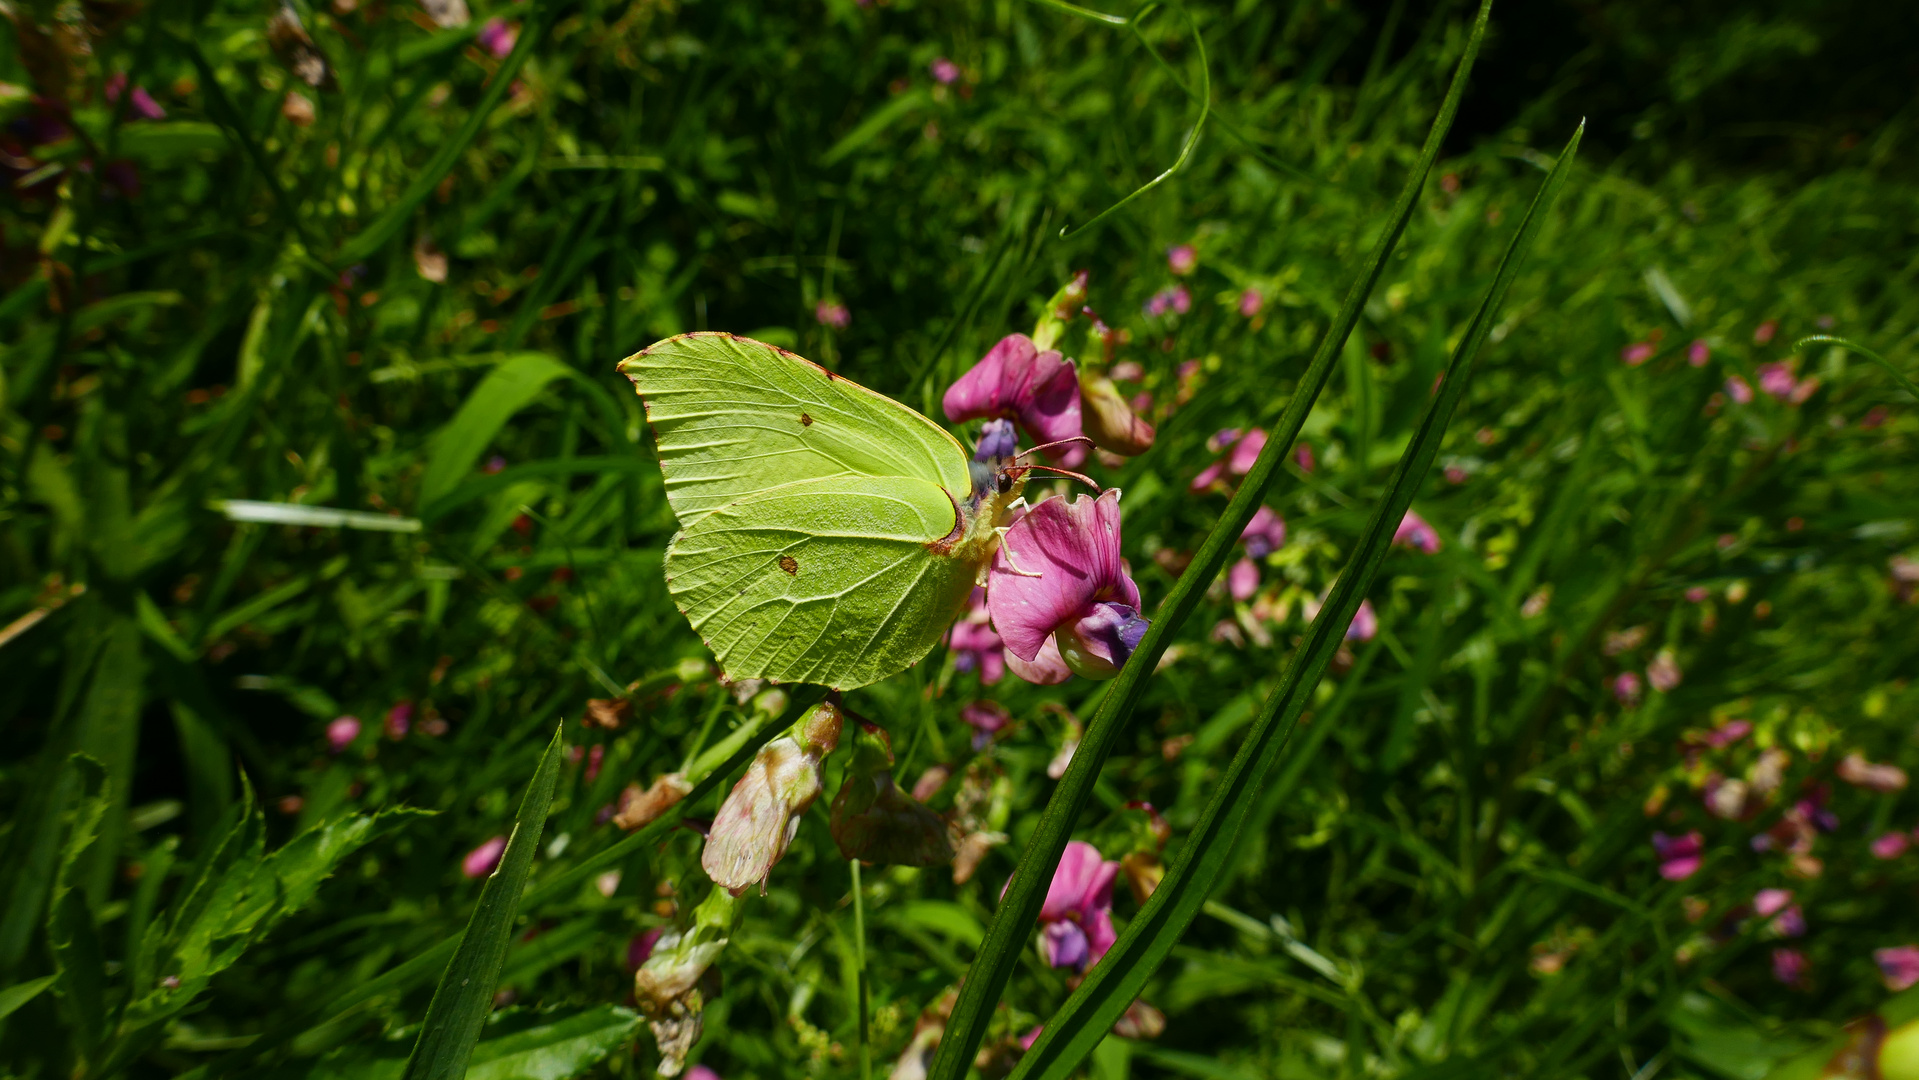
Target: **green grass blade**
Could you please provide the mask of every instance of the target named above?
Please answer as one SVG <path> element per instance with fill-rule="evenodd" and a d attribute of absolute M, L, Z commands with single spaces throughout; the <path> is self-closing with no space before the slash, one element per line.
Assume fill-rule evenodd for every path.
<path fill-rule="evenodd" d="M 424 507 L 448 494 L 469 476 L 488 444 L 513 415 L 530 403 L 555 379 L 569 372 L 566 366 L 544 353 L 521 353 L 502 363 L 477 386 L 451 422 L 436 439 L 421 484 L 419 502 Z"/>
<path fill-rule="evenodd" d="M 436 988 L 421 1031 L 402 1076 L 408 1080 L 456 1080 L 466 1075 L 467 1065 L 493 1003 L 495 988 L 513 932 L 515 919 L 552 801 L 561 759 L 561 729 L 556 729 L 521 803 L 515 824 L 499 865 L 486 882 L 460 944 Z"/>
<path fill-rule="evenodd" d="M 1582 124 L 1560 156 L 1504 254 L 1493 283 L 1448 364 L 1439 395 L 1432 400 L 1336 586 L 1227 769 L 1206 808 L 1157 890 L 1114 946 L 1052 1019 L 1013 1073 L 1013 1080 L 1063 1080 L 1095 1046 L 1138 994 L 1200 910 L 1230 860 L 1240 830 L 1260 788 L 1343 639 L 1346 628 L 1374 582 L 1396 528 L 1435 459 L 1449 420 L 1463 393 L 1466 376 L 1542 220 L 1563 187 L 1584 129 Z"/>
<path fill-rule="evenodd" d="M 1875 362 L 1885 370 L 1909 393 L 1919 400 L 1919 384 L 1900 370 L 1889 361 L 1875 352 L 1847 339 L 1828 335 L 1814 335 L 1797 340 L 1794 346 L 1795 350 L 1803 349 L 1806 345 L 1815 343 L 1826 344 L 1858 353 Z"/>
<path fill-rule="evenodd" d="M 1418 159 L 1388 221 L 1254 467 L 1155 616 L 1134 655 L 1108 689 L 1020 861 L 957 1000 L 929 1076 L 931 1080 L 960 1080 L 972 1061 L 992 1011 L 1020 955 L 1079 812 L 1091 794 L 1099 772 L 1142 695 L 1145 683 L 1171 638 L 1190 615 L 1231 554 L 1232 546 L 1256 511 L 1300 431 L 1409 218 L 1457 110 L 1486 28 L 1492 0 L 1482 0 L 1467 45 Z"/>

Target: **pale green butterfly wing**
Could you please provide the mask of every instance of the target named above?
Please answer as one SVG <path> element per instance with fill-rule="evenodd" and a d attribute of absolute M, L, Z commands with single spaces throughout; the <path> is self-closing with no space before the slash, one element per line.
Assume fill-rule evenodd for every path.
<path fill-rule="evenodd" d="M 681 530 L 666 553 L 668 588 L 730 677 L 820 684 L 850 690 L 888 677 L 918 661 L 938 642 L 974 588 L 977 566 L 940 550 L 959 535 L 960 515 L 952 496 L 935 482 L 906 476 L 841 476 L 797 481 L 757 491 L 704 514 Z"/>
<path fill-rule="evenodd" d="M 967 453 L 947 431 L 908 407 L 837 376 L 796 355 L 767 344 L 723 333 L 692 333 L 661 341 L 619 364 L 641 396 L 655 433 L 669 501 L 682 526 L 691 527 L 700 517 L 749 494 L 792 481 L 843 476 L 899 476 L 922 480 L 964 499 L 971 490 Z"/>

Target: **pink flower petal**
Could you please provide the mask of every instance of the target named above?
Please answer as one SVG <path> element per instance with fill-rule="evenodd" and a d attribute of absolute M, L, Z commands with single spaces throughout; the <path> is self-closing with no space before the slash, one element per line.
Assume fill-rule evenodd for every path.
<path fill-rule="evenodd" d="M 1077 912 L 1084 906 L 1099 884 L 1103 860 L 1099 851 L 1091 844 L 1081 841 L 1070 841 L 1066 846 L 1057 865 L 1039 916 L 1043 920 L 1057 920 Z M 1112 877 L 1108 875 L 1105 882 L 1109 895 Z"/>
<path fill-rule="evenodd" d="M 507 845 L 507 838 L 503 836 L 496 836 L 484 842 L 466 855 L 462 861 L 461 867 L 463 875 L 470 879 L 488 876 L 496 869 Z"/>
<path fill-rule="evenodd" d="M 1885 986 L 1892 991 L 1903 991 L 1919 983 L 1919 948 L 1909 945 L 1874 950 L 1873 957 L 1881 971 Z"/>
<path fill-rule="evenodd" d="M 1262 428 L 1252 428 L 1234 446 L 1227 459 L 1227 470 L 1235 475 L 1245 475 L 1250 471 L 1267 442 L 1267 434 Z"/>
<path fill-rule="evenodd" d="M 1233 564 L 1228 573 L 1228 583 L 1229 591 L 1234 600 L 1242 602 L 1250 598 L 1257 592 L 1261 579 L 1257 563 L 1252 558 L 1244 558 Z"/>
<path fill-rule="evenodd" d="M 1078 620 L 1056 631 L 1054 638 L 1067 665 L 1074 673 L 1090 679 L 1114 678 L 1136 649 L 1150 624 L 1131 606 L 1104 600 L 1095 604 Z"/>
<path fill-rule="evenodd" d="M 1052 685 L 1062 683 L 1072 678 L 1073 672 L 1067 665 L 1054 638 L 1049 636 L 1045 641 L 1038 655 L 1031 661 L 1022 660 L 1009 649 L 1003 649 L 1000 655 L 1001 664 L 1023 680 L 1036 685 Z"/>
<path fill-rule="evenodd" d="M 949 388 L 941 403 L 948 419 L 953 422 L 988 417 L 1013 418 L 1036 443 L 1056 442 L 1081 435 L 1081 404 L 1078 380 L 1074 366 L 1056 351 L 1039 352 L 1031 339 L 1019 333 L 1003 338 L 984 358 Z"/>
<path fill-rule="evenodd" d="M 1095 499 L 1054 496 L 1042 501 L 1007 530 L 989 571 L 988 604 L 995 626 L 1010 653 L 1030 663 L 1037 657 L 1046 640 L 1058 630 L 1089 615 L 1093 604 L 1110 600 L 1138 610 L 1140 599 L 1138 589 L 1125 571 L 1120 556 L 1120 514 L 1118 489 L 1109 489 Z"/>
<path fill-rule="evenodd" d="M 1261 505 L 1242 533 L 1240 538 L 1251 558 L 1260 559 L 1283 546 L 1286 539 L 1286 525 L 1282 517 L 1266 506 Z"/>
<path fill-rule="evenodd" d="M 1086 920 L 1085 927 L 1089 948 L 1088 968 L 1098 963 L 1117 940 L 1117 934 L 1111 918 L 1110 907 L 1093 912 Z M 1107 864 L 1117 868 L 1116 862 Z"/>

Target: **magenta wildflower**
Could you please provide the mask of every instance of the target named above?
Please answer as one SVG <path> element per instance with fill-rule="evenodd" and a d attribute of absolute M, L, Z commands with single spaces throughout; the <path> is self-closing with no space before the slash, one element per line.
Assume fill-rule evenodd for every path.
<path fill-rule="evenodd" d="M 476 847 L 463 858 L 461 868 L 463 875 L 470 879 L 482 878 L 494 872 L 503 856 L 507 843 L 506 836 L 495 836 Z"/>
<path fill-rule="evenodd" d="M 1004 675 L 1005 669 L 1001 638 L 991 627 L 983 589 L 975 588 L 966 611 L 949 632 L 948 643 L 954 654 L 954 668 L 962 672 L 978 670 L 982 684 L 993 685 Z"/>
<path fill-rule="evenodd" d="M 1755 330 L 1753 337 L 1754 343 L 1760 345 L 1768 344 L 1775 337 L 1778 327 L 1778 321 L 1769 319 L 1761 323 Z"/>
<path fill-rule="evenodd" d="M 1707 341 L 1703 338 L 1692 341 L 1688 347 L 1687 354 L 1687 359 L 1690 366 L 1697 368 L 1705 366 L 1709 359 L 1711 350 Z"/>
<path fill-rule="evenodd" d="M 1010 716 L 1004 707 L 995 702 L 983 700 L 972 702 L 961 709 L 962 720 L 973 729 L 972 746 L 975 751 L 981 750 L 992 743 L 996 735 L 1010 723 Z"/>
<path fill-rule="evenodd" d="M 666 931 L 661 927 L 655 927 L 634 936 L 629 940 L 625 954 L 625 964 L 629 970 L 638 970 L 650 958 L 657 944 Z"/>
<path fill-rule="evenodd" d="M 1908 945 L 1874 950 L 1873 957 L 1881 972 L 1884 984 L 1888 990 L 1897 992 L 1906 990 L 1919 983 L 1919 947 Z"/>
<path fill-rule="evenodd" d="M 1441 541 L 1436 531 L 1417 513 L 1409 509 L 1405 514 L 1395 532 L 1392 542 L 1394 546 L 1405 546 L 1429 554 L 1437 553 L 1441 548 Z"/>
<path fill-rule="evenodd" d="M 1047 640 L 1054 640 L 1067 667 L 1084 677 L 1100 679 L 1113 677 L 1138 644 L 1149 623 L 1139 615 L 1140 594 L 1121 560 L 1119 490 L 1109 489 L 1096 498 L 1054 496 L 1042 501 L 1006 531 L 989 572 L 987 600 L 995 625 L 1010 654 L 1030 664 L 1038 659 Z"/>
<path fill-rule="evenodd" d="M 1378 619 L 1375 611 L 1369 600 L 1362 600 L 1354 615 L 1345 634 L 1345 640 L 1362 643 L 1369 641 L 1376 635 L 1378 627 Z"/>
<path fill-rule="evenodd" d="M 1311 445 L 1302 441 L 1295 449 L 1295 461 L 1302 472 L 1310 474 L 1316 470 L 1316 461 Z"/>
<path fill-rule="evenodd" d="M 703 1064 L 694 1064 L 685 1071 L 685 1080 L 722 1080 L 721 1076 L 713 1069 Z"/>
<path fill-rule="evenodd" d="M 1069 967 L 1082 972 L 1098 962 L 1118 938 L 1111 919 L 1112 887 L 1120 869 L 1119 863 L 1105 860 L 1093 845 L 1080 841 L 1069 842 L 1056 869 L 1040 913 L 1042 953 L 1051 967 Z"/>
<path fill-rule="evenodd" d="M 844 304 L 836 300 L 824 299 L 816 303 L 815 312 L 816 320 L 823 326 L 836 331 L 845 331 L 850 324 L 850 312 Z"/>
<path fill-rule="evenodd" d="M 154 100 L 143 86 L 135 85 L 130 98 L 130 108 L 135 114 L 150 120 L 163 119 L 166 115 L 165 109 Z M 105 94 L 109 102 L 117 103 L 126 90 L 129 77 L 123 72 L 118 72 L 109 78 L 105 86 Z"/>
<path fill-rule="evenodd" d="M 1151 317 L 1160 317 L 1170 312 L 1180 314 L 1186 314 L 1191 309 L 1191 296 L 1189 291 L 1183 284 L 1159 290 L 1150 297 L 1145 306 L 1145 313 Z"/>
<path fill-rule="evenodd" d="M 936 81 L 943 85 L 949 85 L 955 82 L 960 78 L 961 70 L 957 64 L 945 57 L 939 57 L 932 61 L 928 68 Z"/>
<path fill-rule="evenodd" d="M 1791 903 L 1793 895 L 1792 890 L 1777 888 L 1765 888 L 1754 895 L 1753 906 L 1755 913 L 1762 918 L 1770 917 L 1784 909 Z"/>
<path fill-rule="evenodd" d="M 1250 318 L 1260 314 L 1266 300 L 1258 289 L 1249 287 L 1242 291 L 1237 302 L 1237 310 L 1242 316 Z"/>
<path fill-rule="evenodd" d="M 1082 436 L 1080 387 L 1074 365 L 1055 350 L 1040 351 L 1026 334 L 1012 334 L 1002 339 L 972 368 L 947 390 L 942 405 L 948 420 L 955 423 L 982 418 L 1010 419 L 1039 445 Z M 1069 463 L 1084 457 L 1084 448 L 1076 444 L 1055 450 L 1049 455 Z"/>
<path fill-rule="evenodd" d="M 1742 376 L 1735 375 L 1728 378 L 1725 383 L 1725 390 L 1729 398 L 1736 403 L 1742 405 L 1750 403 L 1754 397 L 1752 387 Z"/>
<path fill-rule="evenodd" d="M 1655 832 L 1651 840 L 1660 861 L 1660 875 L 1668 881 L 1684 880 L 1697 872 L 1703 861 L 1703 836 L 1696 830 L 1679 837 L 1670 837 L 1661 832 Z"/>
<path fill-rule="evenodd" d="M 357 717 L 350 715 L 343 715 L 330 722 L 327 726 L 325 735 L 330 751 L 336 754 L 343 752 L 359 735 L 362 727 L 361 722 Z"/>
<path fill-rule="evenodd" d="M 1200 473 L 1190 484 L 1191 490 L 1198 491 L 1210 486 L 1224 475 L 1243 476 L 1250 471 L 1264 447 L 1268 437 L 1264 429 L 1252 428 L 1242 435 L 1238 429 L 1224 429 L 1209 439 L 1209 446 L 1217 452 L 1226 450 L 1222 457 Z"/>
<path fill-rule="evenodd" d="M 518 27 L 497 16 L 490 19 L 483 25 L 476 38 L 477 44 L 496 58 L 504 58 L 511 53 L 517 41 Z"/>
<path fill-rule="evenodd" d="M 1649 342 L 1636 342 L 1625 347 L 1621 352 L 1621 361 L 1629 366 L 1638 366 L 1643 364 L 1655 354 L 1655 346 Z"/>
<path fill-rule="evenodd" d="M 1787 400 L 1792 396 L 1797 384 L 1791 368 L 1785 362 L 1775 362 L 1762 365 L 1758 368 L 1759 387 L 1762 391 L 1780 400 Z"/>
<path fill-rule="evenodd" d="M 1612 689 L 1615 697 L 1621 705 L 1630 708 L 1637 705 L 1641 697 L 1642 685 L 1639 675 L 1632 672 L 1623 672 L 1614 679 Z"/>
<path fill-rule="evenodd" d="M 1708 599 L 1711 592 L 1704 586 L 1695 585 L 1688 588 L 1684 594 L 1686 601 L 1693 603 L 1701 603 Z"/>
<path fill-rule="evenodd" d="M 1253 559 L 1262 559 L 1285 544 L 1286 536 L 1286 526 L 1282 517 L 1262 504 L 1243 531 L 1240 538 L 1246 549 L 1248 556 Z"/>
<path fill-rule="evenodd" d="M 1706 735 L 1706 743 L 1715 748 L 1722 748 L 1740 740 L 1752 731 L 1751 721 L 1740 719 L 1729 721 L 1716 727 Z"/>
<path fill-rule="evenodd" d="M 397 741 L 404 738 L 409 732 L 414 709 L 413 703 L 409 701 L 401 701 L 392 706 L 387 712 L 384 722 L 384 732 L 389 739 Z"/>
<path fill-rule="evenodd" d="M 1228 587 L 1233 600 L 1241 602 L 1250 599 L 1258 590 L 1261 578 L 1257 563 L 1252 558 L 1242 558 L 1228 570 Z"/>
<path fill-rule="evenodd" d="M 1804 954 L 1795 949 L 1783 947 L 1773 949 L 1771 956 L 1772 968 L 1775 979 L 1783 984 L 1796 987 L 1802 985 L 1807 975 L 1808 962 Z"/>
<path fill-rule="evenodd" d="M 1882 793 L 1896 792 L 1904 789 L 1908 782 L 1908 776 L 1904 770 L 1896 766 L 1869 762 L 1858 750 L 1848 754 L 1838 765 L 1837 774 L 1843 780 L 1855 786 Z"/>
<path fill-rule="evenodd" d="M 1198 260 L 1196 248 L 1191 244 L 1179 244 L 1168 249 L 1167 256 L 1169 271 L 1178 276 L 1185 276 L 1190 274 L 1196 269 Z"/>
<path fill-rule="evenodd" d="M 1871 841 L 1870 850 L 1874 857 L 1884 861 L 1897 858 L 1905 853 L 1911 845 L 1908 836 L 1901 832 L 1887 832 Z"/>

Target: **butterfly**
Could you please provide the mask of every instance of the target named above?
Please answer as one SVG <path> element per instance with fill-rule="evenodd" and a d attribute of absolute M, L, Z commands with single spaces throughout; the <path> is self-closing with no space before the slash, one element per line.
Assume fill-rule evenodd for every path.
<path fill-rule="evenodd" d="M 949 432 L 919 413 L 776 346 L 725 333 L 701 332 L 662 340 L 621 362 L 618 369 L 633 382 L 653 429 L 669 502 L 681 527 L 666 551 L 665 571 L 669 592 L 730 678 L 812 683 L 844 691 L 880 681 L 916 663 L 931 650 L 964 607 L 999 544 L 997 527 L 1020 496 L 1024 467 L 981 467 Z"/>

